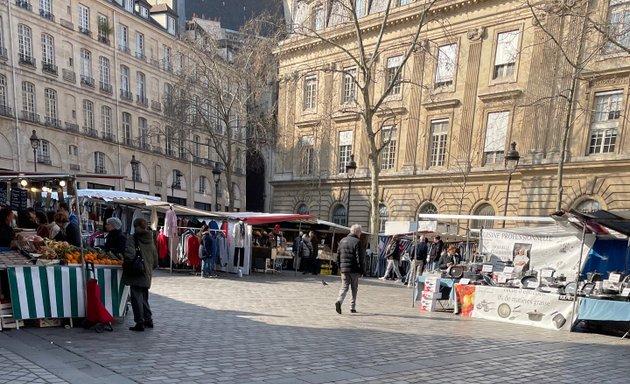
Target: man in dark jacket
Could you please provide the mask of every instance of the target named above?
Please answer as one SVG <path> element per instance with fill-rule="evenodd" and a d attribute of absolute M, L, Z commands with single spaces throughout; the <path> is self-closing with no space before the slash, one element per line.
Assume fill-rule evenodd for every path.
<path fill-rule="evenodd" d="M 108 232 L 103 249 L 106 252 L 111 252 L 116 255 L 121 255 L 125 253 L 126 247 L 126 243 L 127 239 L 121 230 L 122 226 L 122 222 L 117 217 L 111 217 L 106 220 L 105 229 Z"/>
<path fill-rule="evenodd" d="M 153 324 L 152 313 L 148 301 L 148 291 L 151 286 L 152 274 L 153 270 L 158 267 L 158 255 L 154 243 L 153 236 L 151 230 L 147 228 L 147 223 L 145 219 L 137 218 L 133 223 L 136 232 L 126 240 L 127 247 L 124 256 L 125 262 L 132 262 L 136 256 L 136 246 L 138 247 L 144 260 L 144 271 L 140 274 L 131 274 L 123 268 L 123 280 L 124 284 L 130 286 L 131 300 L 132 308 L 134 315 L 135 326 L 129 328 L 133 331 L 144 331 L 145 328 L 153 328 Z"/>
<path fill-rule="evenodd" d="M 435 236 L 429 250 L 429 263 L 428 267 L 430 271 L 435 270 L 437 266 L 437 262 L 441 255 L 444 248 L 444 243 L 439 236 Z"/>
<path fill-rule="evenodd" d="M 428 252 L 428 239 L 424 236 L 418 234 L 416 240 L 414 247 L 411 252 L 411 256 L 412 258 L 407 280 L 407 287 L 413 287 L 416 276 L 421 275 L 423 271 Z"/>
<path fill-rule="evenodd" d="M 337 256 L 337 262 L 339 266 L 341 274 L 341 287 L 338 298 L 335 304 L 336 312 L 340 315 L 342 312 L 341 307 L 350 287 L 352 292 L 351 309 L 351 313 L 356 313 L 356 299 L 358 288 L 359 277 L 365 274 L 365 251 L 362 246 L 360 241 L 361 231 L 361 226 L 358 224 L 353 224 L 350 230 L 350 234 L 344 238 L 339 242 Z"/>

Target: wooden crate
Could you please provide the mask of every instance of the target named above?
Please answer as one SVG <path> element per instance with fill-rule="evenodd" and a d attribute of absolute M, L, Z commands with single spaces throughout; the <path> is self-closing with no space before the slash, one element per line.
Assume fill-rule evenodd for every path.
<path fill-rule="evenodd" d="M 0 306 L 0 330 L 5 328 L 10 329 L 19 328 L 24 326 L 24 322 L 21 320 L 16 321 L 13 317 L 13 312 L 11 303 L 2 303 Z"/>

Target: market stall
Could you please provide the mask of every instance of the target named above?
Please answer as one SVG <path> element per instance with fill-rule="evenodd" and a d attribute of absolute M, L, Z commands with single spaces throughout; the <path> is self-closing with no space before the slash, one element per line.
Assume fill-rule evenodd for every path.
<path fill-rule="evenodd" d="M 122 316 L 128 292 L 121 284 L 122 270 L 122 261 L 119 255 L 108 254 L 97 249 L 86 248 L 82 242 L 76 247 L 65 242 L 44 239 L 36 235 L 35 231 L 17 228 L 14 241 L 0 252 L 0 318 L 4 327 L 8 323 L 19 327 L 21 321 L 31 319 L 52 319 L 85 317 L 86 296 L 86 273 L 83 262 L 90 261 L 96 264 L 95 276 L 102 288 L 102 301 L 113 316 Z M 14 210 L 19 211 L 33 206 L 51 208 L 51 194 L 46 197 L 46 191 L 57 191 L 60 200 L 70 192 L 74 197 L 76 180 L 85 177 L 95 178 L 91 175 L 79 175 L 0 172 L 0 200 Z M 74 212 L 80 215 L 79 199 L 74 199 Z M 111 179 L 119 179 L 119 176 L 106 176 Z M 78 230 L 80 236 L 81 230 L 80 224 Z"/>

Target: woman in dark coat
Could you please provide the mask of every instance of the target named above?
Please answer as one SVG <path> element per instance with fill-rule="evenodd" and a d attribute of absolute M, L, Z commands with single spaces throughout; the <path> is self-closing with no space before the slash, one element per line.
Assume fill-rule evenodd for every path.
<path fill-rule="evenodd" d="M 133 223 L 135 230 L 134 236 L 129 236 L 126 242 L 126 250 L 124 256 L 125 262 L 133 262 L 136 256 L 136 243 L 139 248 L 144 260 L 144 270 L 142 274 L 136 275 L 131 275 L 127 270 L 123 269 L 123 280 L 124 284 L 130 286 L 132 308 L 134 313 L 135 326 L 129 328 L 133 331 L 144 331 L 145 328 L 153 328 L 153 324 L 152 313 L 148 301 L 148 292 L 151 286 L 152 274 L 153 270 L 158 267 L 158 257 L 153 238 L 152 231 L 148 229 L 146 220 L 138 217 Z"/>
<path fill-rule="evenodd" d="M 122 222 L 117 218 L 111 217 L 106 220 L 105 229 L 108 232 L 103 249 L 103 250 L 107 252 L 111 252 L 116 255 L 125 253 L 127 239 L 121 230 L 122 226 Z"/>
<path fill-rule="evenodd" d="M 319 274 L 320 270 L 319 260 L 317 259 L 318 255 L 318 250 L 319 242 L 317 237 L 314 231 L 310 231 L 309 233 L 309 237 L 311 242 L 312 248 L 313 249 L 311 257 L 311 271 L 313 275 L 315 275 Z"/>

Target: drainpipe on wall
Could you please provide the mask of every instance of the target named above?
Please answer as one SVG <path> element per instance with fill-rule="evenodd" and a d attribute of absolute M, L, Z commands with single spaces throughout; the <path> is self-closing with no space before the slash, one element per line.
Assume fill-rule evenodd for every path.
<path fill-rule="evenodd" d="M 16 164 L 16 169 L 19 173 L 21 170 L 21 145 L 19 125 L 19 118 L 17 100 L 17 82 L 14 58 L 13 53 L 18 51 L 15 48 L 16 40 L 13 35 L 14 25 L 10 2 L 7 2 L 7 7 L 9 19 L 9 34 L 11 42 L 11 51 L 8 55 L 10 59 L 13 87 L 13 100 L 15 115 L 15 124 L 16 146 L 17 152 L 14 164 Z"/>
<path fill-rule="evenodd" d="M 120 119 L 121 119 L 119 103 L 119 93 L 115 91 L 118 88 L 114 88 L 113 92 L 115 97 L 116 123 L 117 146 L 118 174 L 123 175 L 122 171 L 121 148 L 120 138 L 122 137 L 120 133 Z M 112 21 L 113 28 L 112 28 L 114 61 L 113 76 L 114 80 L 112 85 L 113 87 L 117 84 L 119 75 L 117 70 L 119 66 L 117 50 L 116 45 L 118 40 L 116 32 L 117 30 L 117 13 L 114 9 Z M 125 179 L 119 179 L 119 190 L 124 192 Z"/>

